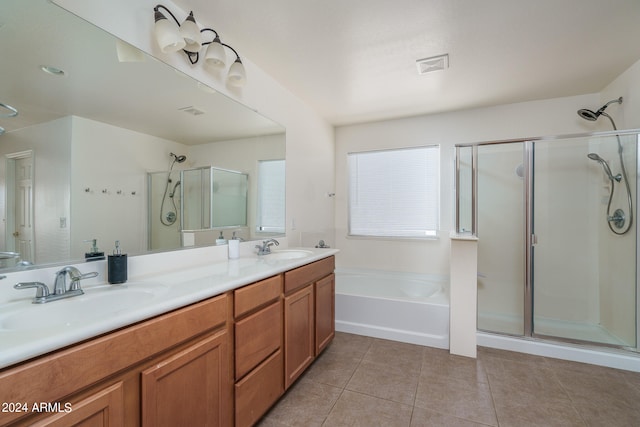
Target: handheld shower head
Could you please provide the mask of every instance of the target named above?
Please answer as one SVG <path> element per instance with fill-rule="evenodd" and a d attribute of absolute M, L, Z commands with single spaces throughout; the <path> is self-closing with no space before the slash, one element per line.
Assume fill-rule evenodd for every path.
<path fill-rule="evenodd" d="M 620 97 L 619 98 L 608 102 L 595 112 L 591 110 L 587 109 L 578 109 L 577 114 L 582 118 L 589 121 L 596 121 L 600 115 L 604 115 L 608 117 L 608 116 L 605 112 L 606 109 L 610 104 L 615 103 L 621 104 L 624 98 Z"/>
<path fill-rule="evenodd" d="M 181 181 L 178 180 L 174 186 L 172 190 L 169 194 L 170 199 L 171 198 L 174 198 L 176 191 L 177 187 L 181 185 Z"/>
<path fill-rule="evenodd" d="M 614 177 L 608 164 L 609 163 L 596 153 L 590 153 L 586 156 L 591 160 L 593 160 L 601 164 L 607 176 L 612 182 L 615 181 L 620 182 L 621 178 L 620 176 L 616 176 Z"/>

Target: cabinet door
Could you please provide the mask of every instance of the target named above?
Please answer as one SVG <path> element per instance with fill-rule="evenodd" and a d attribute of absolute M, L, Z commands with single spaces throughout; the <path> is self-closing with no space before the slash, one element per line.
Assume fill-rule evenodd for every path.
<path fill-rule="evenodd" d="M 48 427 L 65 427 L 71 425 L 81 427 L 105 427 L 109 426 L 118 427 L 124 425 L 124 399 L 123 386 L 122 382 L 118 382 L 76 403 L 60 407 L 61 412 L 36 422 L 33 426 Z"/>
<path fill-rule="evenodd" d="M 150 427 L 201 426 L 222 426 L 231 424 L 232 394 L 232 386 L 229 370 L 229 359 L 228 336 L 227 331 L 223 331 L 203 339 L 195 344 L 142 372 L 142 425 Z"/>
<path fill-rule="evenodd" d="M 331 274 L 315 283 L 315 312 L 316 316 L 315 321 L 315 346 L 316 356 L 329 344 L 334 337 L 335 333 L 335 275 Z"/>
<path fill-rule="evenodd" d="M 285 297 L 285 305 L 284 309 L 285 323 L 285 387 L 288 388 L 306 368 L 310 365 L 314 358 L 315 353 L 314 330 L 314 296 L 313 285 L 311 284 L 290 295 Z"/>

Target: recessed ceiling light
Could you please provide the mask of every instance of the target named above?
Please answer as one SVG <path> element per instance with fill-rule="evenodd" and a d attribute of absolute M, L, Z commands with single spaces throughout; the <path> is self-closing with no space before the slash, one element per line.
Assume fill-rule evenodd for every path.
<path fill-rule="evenodd" d="M 435 71 L 447 69 L 449 65 L 448 54 L 445 54 L 417 60 L 416 63 L 419 74 L 424 74 Z"/>
<path fill-rule="evenodd" d="M 65 72 L 61 69 L 51 66 L 43 65 L 39 68 L 41 68 L 41 70 L 51 75 L 57 76 L 61 76 L 60 77 L 65 75 Z"/>

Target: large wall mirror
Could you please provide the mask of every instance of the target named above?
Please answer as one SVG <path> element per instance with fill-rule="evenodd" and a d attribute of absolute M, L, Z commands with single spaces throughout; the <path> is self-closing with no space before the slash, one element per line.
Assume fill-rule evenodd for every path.
<path fill-rule="evenodd" d="M 4 222 L 0 230 L 0 268 L 19 268 L 82 261 L 96 238 L 99 250 L 110 254 L 116 240 L 129 255 L 216 243 L 221 231 L 227 240 L 234 234 L 248 241 L 284 233 L 284 184 L 285 128 L 213 90 L 49 2 L 38 0 L 0 2 L 0 40 L 3 56 L 0 66 L 0 103 L 16 108 L 19 113 L 11 118 L 11 110 L 0 106 L 0 211 Z M 213 214 L 226 216 L 221 222 L 211 218 Z M 280 164 L 275 168 L 263 168 L 264 164 Z"/>

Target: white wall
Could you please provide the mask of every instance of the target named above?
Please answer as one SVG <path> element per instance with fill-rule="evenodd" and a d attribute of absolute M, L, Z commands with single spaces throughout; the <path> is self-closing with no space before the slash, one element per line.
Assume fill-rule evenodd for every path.
<path fill-rule="evenodd" d="M 597 94 L 508 105 L 427 116 L 422 116 L 341 127 L 336 128 L 336 206 L 335 215 L 337 247 L 341 249 L 341 255 L 337 260 L 338 265 L 344 267 L 370 268 L 447 275 L 449 270 L 449 233 L 452 228 L 453 148 L 454 144 L 581 132 L 585 131 L 575 111 L 587 105 L 596 105 L 600 102 Z M 346 156 L 349 152 L 398 147 L 417 146 L 427 144 L 441 144 L 441 232 L 438 240 L 413 241 L 360 239 L 347 237 L 347 201 Z"/>
<path fill-rule="evenodd" d="M 71 238 L 71 254 L 73 259 L 82 259 L 90 247 L 84 240 L 98 238 L 98 249 L 110 254 L 114 247 L 114 241 L 119 240 L 123 252 L 136 254 L 147 251 L 147 172 L 166 170 L 170 152 L 182 152 L 184 145 L 171 141 L 79 117 L 73 117 L 71 158 L 73 166 L 71 173 L 71 223 L 73 232 Z"/>
<path fill-rule="evenodd" d="M 0 199 L 4 225 L 7 221 L 6 202 L 6 155 L 33 149 L 34 161 L 34 228 L 37 238 L 34 262 L 40 264 L 70 259 L 69 243 L 70 239 L 69 219 L 71 214 L 69 184 L 71 177 L 70 173 L 71 135 L 72 130 L 71 118 L 67 117 L 5 134 L 1 138 L 0 150 L 3 160 L 0 164 Z M 67 227 L 60 227 L 60 219 L 64 217 L 67 221 Z M 5 242 L 4 227 L 3 225 L 1 243 Z M 9 236 L 15 230 L 6 230 Z"/>
<path fill-rule="evenodd" d="M 247 72 L 247 84 L 242 89 L 227 87 L 220 77 L 208 74 L 201 65 L 191 66 L 182 54 L 162 54 L 152 38 L 153 8 L 156 3 L 144 0 L 96 0 L 89 2 L 82 0 L 58 0 L 54 2 L 117 36 L 201 81 L 222 93 L 246 105 L 286 127 L 287 185 L 287 238 L 292 245 L 300 244 L 302 232 L 333 229 L 333 202 L 325 196 L 334 189 L 334 152 L 333 127 L 263 71 L 247 57 L 241 56 Z M 234 43 L 232 35 L 225 34 L 225 40 L 242 54 L 242 46 Z M 202 26 L 215 27 L 216 22 L 203 19 L 198 21 Z M 164 2 L 176 14 L 181 10 L 170 2 Z M 215 16 L 214 20 L 231 19 L 235 17 Z"/>

